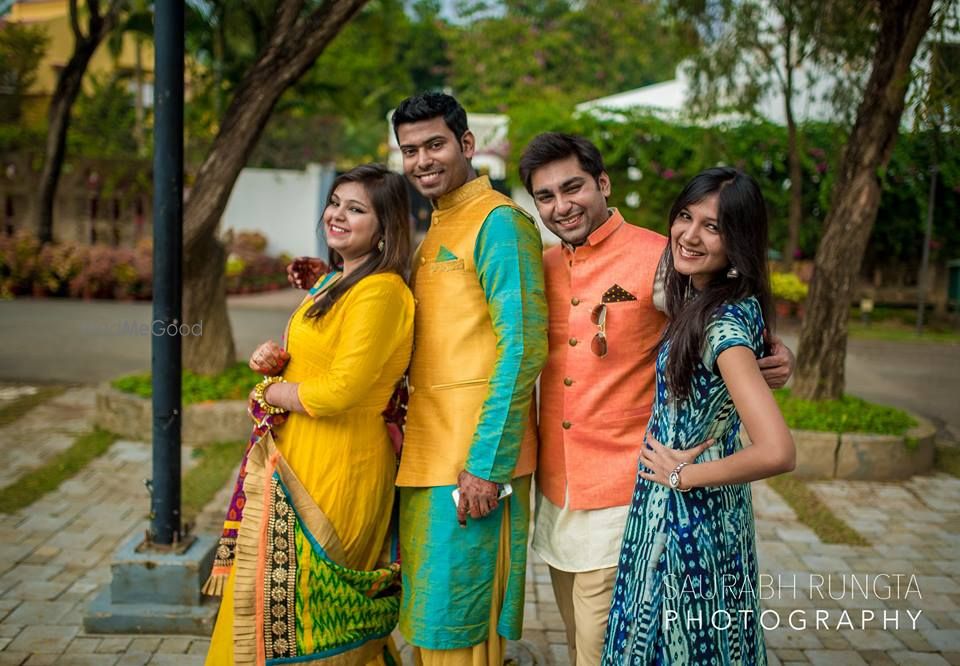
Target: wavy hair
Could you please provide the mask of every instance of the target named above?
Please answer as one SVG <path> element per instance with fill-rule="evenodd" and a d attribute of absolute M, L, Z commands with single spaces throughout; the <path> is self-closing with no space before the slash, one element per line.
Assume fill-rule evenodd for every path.
<path fill-rule="evenodd" d="M 410 254 L 410 206 L 406 183 L 404 177 L 392 172 L 380 164 L 366 164 L 355 167 L 334 179 L 327 202 L 328 206 L 335 190 L 344 183 L 357 183 L 362 185 L 370 198 L 379 226 L 380 237 L 385 242 L 383 251 L 373 250 L 359 267 L 337 282 L 317 299 L 303 315 L 307 318 L 319 319 L 353 286 L 365 277 L 378 273 L 395 273 L 406 279 Z M 329 263 L 332 268 L 342 269 L 343 259 L 335 250 L 329 249 Z"/>

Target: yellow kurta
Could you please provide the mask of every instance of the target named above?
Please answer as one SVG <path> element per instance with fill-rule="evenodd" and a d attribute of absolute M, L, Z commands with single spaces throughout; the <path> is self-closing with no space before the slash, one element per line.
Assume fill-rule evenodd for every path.
<path fill-rule="evenodd" d="M 385 409 L 397 382 L 406 369 L 412 352 L 414 303 L 412 296 L 403 279 L 394 274 L 378 274 L 365 278 L 350 289 L 319 322 L 302 316 L 313 302 L 307 297 L 291 318 L 286 346 L 291 358 L 282 376 L 289 382 L 299 384 L 298 396 L 308 414 L 294 413 L 274 433 L 277 448 L 334 528 L 344 548 L 349 568 L 369 570 L 376 566 L 388 532 L 393 504 L 396 459 L 381 413 Z M 227 585 L 207 659 L 207 664 L 232 664 L 233 576 Z"/>

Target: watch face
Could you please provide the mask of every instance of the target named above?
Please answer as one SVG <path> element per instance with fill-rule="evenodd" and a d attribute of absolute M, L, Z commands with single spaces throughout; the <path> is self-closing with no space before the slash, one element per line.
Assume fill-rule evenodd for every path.
<path fill-rule="evenodd" d="M 679 481 L 680 481 L 678 472 L 674 471 L 670 473 L 668 480 L 671 488 L 677 488 L 679 485 Z"/>

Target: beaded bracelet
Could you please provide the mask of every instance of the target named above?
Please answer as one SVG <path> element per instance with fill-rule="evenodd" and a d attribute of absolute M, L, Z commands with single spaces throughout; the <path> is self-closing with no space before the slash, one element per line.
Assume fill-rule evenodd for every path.
<path fill-rule="evenodd" d="M 286 380 L 279 376 L 269 376 L 256 385 L 254 391 L 254 398 L 259 405 L 267 414 L 272 415 L 283 414 L 288 412 L 288 410 L 272 405 L 265 400 L 265 391 L 271 384 L 280 383 L 286 383 Z"/>

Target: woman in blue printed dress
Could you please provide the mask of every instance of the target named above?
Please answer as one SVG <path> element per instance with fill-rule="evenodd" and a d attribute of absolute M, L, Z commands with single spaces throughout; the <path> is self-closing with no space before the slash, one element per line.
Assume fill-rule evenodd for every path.
<path fill-rule="evenodd" d="M 671 209 L 669 240 L 664 254 L 666 305 L 669 322 L 657 350 L 657 392 L 641 455 L 636 486 L 625 531 L 604 648 L 603 664 L 766 664 L 758 595 L 758 574 L 750 482 L 792 470 L 796 455 L 791 435 L 756 362 L 764 353 L 765 328 L 772 327 L 771 296 L 766 264 L 767 224 L 764 200 L 754 179 L 736 169 L 720 167 L 704 171 L 687 184 Z M 738 435 L 742 420 L 753 444 L 744 448 Z"/>

